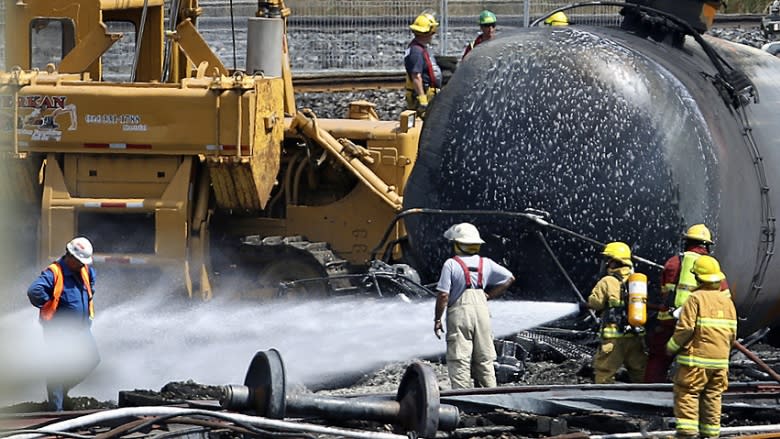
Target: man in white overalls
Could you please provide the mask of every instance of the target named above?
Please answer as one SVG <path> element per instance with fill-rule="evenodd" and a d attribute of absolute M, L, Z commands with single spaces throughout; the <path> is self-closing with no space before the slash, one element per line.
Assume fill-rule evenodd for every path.
<path fill-rule="evenodd" d="M 446 308 L 446 319 L 447 365 L 452 389 L 469 388 L 473 386 L 475 380 L 478 387 L 493 387 L 497 386 L 493 362 L 496 356 L 487 301 L 501 296 L 515 280 L 511 272 L 507 269 L 488 258 L 479 256 L 480 245 L 484 243 L 476 227 L 469 223 L 461 223 L 450 227 L 443 236 L 452 242 L 455 255 L 444 263 L 437 286 L 438 293 L 435 310 L 434 331 L 437 337 L 444 331 L 441 319 Z"/>

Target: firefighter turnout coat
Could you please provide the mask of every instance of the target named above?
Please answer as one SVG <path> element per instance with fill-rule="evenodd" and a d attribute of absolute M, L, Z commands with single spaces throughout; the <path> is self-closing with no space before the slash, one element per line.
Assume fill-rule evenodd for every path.
<path fill-rule="evenodd" d="M 588 299 L 589 308 L 601 313 L 601 345 L 594 357 L 593 363 L 594 371 L 594 381 L 598 384 L 614 383 L 616 371 L 624 364 L 632 382 L 642 382 L 647 358 L 645 354 L 642 337 L 644 333 L 643 328 L 632 328 L 627 326 L 626 306 L 627 296 L 626 280 L 631 273 L 631 267 L 622 267 L 608 270 L 608 274 L 600 279 L 594 287 Z"/>
<path fill-rule="evenodd" d="M 667 344 L 667 349 L 670 354 L 677 354 L 676 361 L 679 367 L 674 378 L 674 410 L 678 435 L 683 436 L 719 437 L 720 431 L 721 399 L 723 391 L 728 387 L 728 377 L 729 355 L 737 333 L 737 319 L 735 307 L 729 293 L 715 289 L 700 289 L 693 292 L 683 306 L 674 334 Z"/>

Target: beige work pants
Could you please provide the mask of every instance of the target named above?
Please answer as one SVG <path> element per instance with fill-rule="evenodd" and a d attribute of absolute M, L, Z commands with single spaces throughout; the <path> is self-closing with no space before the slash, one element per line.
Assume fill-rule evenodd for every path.
<path fill-rule="evenodd" d="M 679 365 L 673 381 L 674 403 L 674 414 L 676 418 L 676 427 L 677 435 L 681 437 L 692 437 L 698 435 L 705 438 L 715 438 L 720 436 L 721 403 L 722 394 L 728 387 L 728 369 L 709 369 Z"/>
<path fill-rule="evenodd" d="M 493 362 L 496 358 L 489 312 L 485 292 L 481 289 L 467 289 L 453 305 L 448 306 L 446 319 L 447 365 L 452 388 L 456 389 L 473 387 L 472 374 L 479 387 L 493 387 L 497 386 Z"/>

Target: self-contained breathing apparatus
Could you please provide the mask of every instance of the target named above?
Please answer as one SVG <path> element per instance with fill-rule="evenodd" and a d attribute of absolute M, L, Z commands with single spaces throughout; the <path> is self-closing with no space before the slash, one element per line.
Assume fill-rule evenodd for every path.
<path fill-rule="evenodd" d="M 641 273 L 633 273 L 624 280 L 618 274 L 611 274 L 620 281 L 620 302 L 613 304 L 611 302 L 603 314 L 602 321 L 603 326 L 610 325 L 614 325 L 625 334 L 631 333 L 638 334 L 644 332 L 644 326 L 647 320 L 647 276 Z"/>

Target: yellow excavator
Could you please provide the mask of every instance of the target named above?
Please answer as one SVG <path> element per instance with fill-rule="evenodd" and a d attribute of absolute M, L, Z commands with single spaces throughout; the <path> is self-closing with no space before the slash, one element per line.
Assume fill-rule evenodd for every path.
<path fill-rule="evenodd" d="M 5 0 L 5 72 L 0 73 L 2 172 L 15 183 L 15 190 L 3 192 L 3 197 L 35 211 L 39 264 L 59 257 L 66 242 L 77 234 L 92 238 L 96 249 L 95 262 L 104 266 L 160 269 L 180 279 L 188 297 L 207 300 L 227 290 L 214 285 L 233 285 L 241 298 L 261 298 L 277 296 L 280 282 L 305 278 L 326 280 L 319 283 L 300 282 L 292 289 L 302 294 L 347 293 L 356 288 L 349 276 L 358 267 L 365 268 L 372 250 L 402 205 L 402 193 L 416 156 L 421 122 L 411 110 L 402 112 L 398 120 L 380 121 L 371 102 L 350 102 L 346 119 L 319 119 L 310 111 L 296 108 L 286 41 L 288 9 L 282 0 L 259 2 L 256 17 L 248 18 L 247 69 L 239 71 L 226 68 L 195 26 L 202 11 L 196 0 L 173 0 L 166 27 L 163 0 Z M 106 54 L 117 43 L 132 47 L 133 58 L 111 62 Z M 388 240 L 398 242 L 404 234 L 403 224 L 394 225 Z M 373 265 L 376 270 L 397 273 L 410 268 Z M 401 245 L 394 245 L 390 252 L 400 259 Z"/>

